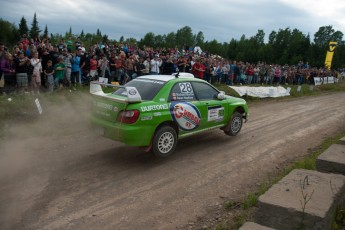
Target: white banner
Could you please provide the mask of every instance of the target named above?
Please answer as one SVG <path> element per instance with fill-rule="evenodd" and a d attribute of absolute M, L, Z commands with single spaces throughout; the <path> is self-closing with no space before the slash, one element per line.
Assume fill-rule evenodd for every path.
<path fill-rule="evenodd" d="M 337 79 L 333 77 L 314 77 L 314 81 L 315 85 L 329 84 L 333 84 L 339 81 L 337 80 L 339 79 Z"/>
<path fill-rule="evenodd" d="M 262 98 L 269 97 L 277 97 L 290 96 L 290 92 L 291 88 L 289 86 L 286 90 L 285 88 L 280 86 L 276 87 L 253 87 L 243 86 L 239 87 L 233 86 L 228 86 L 233 89 L 241 96 L 246 95 L 254 97 L 258 97 Z"/>

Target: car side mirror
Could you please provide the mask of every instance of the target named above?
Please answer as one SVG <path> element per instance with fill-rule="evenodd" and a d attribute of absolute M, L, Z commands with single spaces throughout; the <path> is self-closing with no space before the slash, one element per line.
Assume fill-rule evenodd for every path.
<path fill-rule="evenodd" d="M 225 99 L 225 92 L 224 91 L 220 91 L 217 96 L 217 98 L 221 100 Z"/>

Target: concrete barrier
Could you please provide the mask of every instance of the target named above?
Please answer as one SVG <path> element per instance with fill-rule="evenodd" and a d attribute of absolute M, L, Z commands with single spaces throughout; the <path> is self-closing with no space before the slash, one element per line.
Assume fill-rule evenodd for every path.
<path fill-rule="evenodd" d="M 258 210 L 255 212 L 254 217 L 256 223 L 275 229 L 289 229 L 294 230 L 302 226 L 306 229 L 319 229 L 321 230 L 330 229 L 331 221 L 331 216 L 334 211 L 337 204 L 344 203 L 343 198 L 345 191 L 345 176 L 336 174 L 325 173 L 308 170 L 296 169 L 291 172 L 276 184 L 271 187 L 267 192 L 259 197 L 258 202 Z"/>
<path fill-rule="evenodd" d="M 322 172 L 337 173 L 344 175 L 345 175 L 345 145 L 339 144 L 332 144 L 326 151 L 319 155 L 319 156 L 316 161 L 316 166 L 317 170 Z"/>
<path fill-rule="evenodd" d="M 243 224 L 241 228 L 238 229 L 240 230 L 274 230 L 274 229 L 264 226 L 257 224 L 253 222 L 247 222 Z"/>

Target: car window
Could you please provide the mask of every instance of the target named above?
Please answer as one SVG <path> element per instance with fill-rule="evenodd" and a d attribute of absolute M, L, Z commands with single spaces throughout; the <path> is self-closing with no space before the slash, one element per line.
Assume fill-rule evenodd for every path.
<path fill-rule="evenodd" d="M 169 97 L 169 101 L 191 101 L 196 100 L 196 99 L 193 88 L 191 84 L 191 82 L 177 82 L 172 88 Z"/>
<path fill-rule="evenodd" d="M 205 83 L 201 82 L 192 82 L 192 85 L 195 91 L 196 95 L 199 101 L 200 100 L 214 100 L 218 94 L 220 92 L 211 86 Z"/>
<path fill-rule="evenodd" d="M 154 80 L 146 79 L 135 79 L 124 85 L 127 86 L 135 87 L 138 91 L 143 101 L 144 100 L 152 100 L 164 85 L 166 83 L 163 81 Z M 124 88 L 120 88 L 116 90 L 113 94 L 118 95 L 126 96 L 126 91 Z"/>

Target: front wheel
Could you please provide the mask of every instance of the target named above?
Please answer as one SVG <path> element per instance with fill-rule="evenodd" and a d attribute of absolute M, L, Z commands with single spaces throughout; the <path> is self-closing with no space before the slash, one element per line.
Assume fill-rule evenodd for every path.
<path fill-rule="evenodd" d="M 224 131 L 227 135 L 234 136 L 236 136 L 240 131 L 242 127 L 243 121 L 242 115 L 238 112 L 234 112 L 229 122 L 225 128 Z"/>
<path fill-rule="evenodd" d="M 177 135 L 175 129 L 169 126 L 164 126 L 160 128 L 156 131 L 156 132 L 153 139 L 153 147 L 152 145 L 153 154 L 158 157 L 165 157 L 173 153 L 176 147 L 177 143 Z"/>

